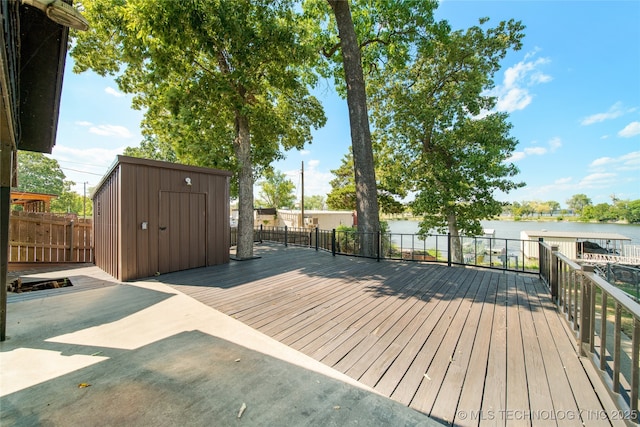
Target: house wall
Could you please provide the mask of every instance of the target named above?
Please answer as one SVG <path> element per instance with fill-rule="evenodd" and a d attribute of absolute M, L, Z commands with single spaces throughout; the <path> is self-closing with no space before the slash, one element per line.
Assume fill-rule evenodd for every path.
<path fill-rule="evenodd" d="M 331 230 L 342 225 L 350 228 L 353 224 L 353 213 L 349 211 L 331 211 L 305 210 L 304 214 L 305 218 L 306 227 L 313 228 L 318 228 L 322 230 Z M 278 210 L 278 214 L 279 226 L 297 227 L 301 227 L 301 212 L 298 210 Z"/>
<path fill-rule="evenodd" d="M 230 227 L 229 222 L 229 190 L 230 172 L 119 156 L 118 163 L 109 176 L 95 193 L 94 202 L 101 202 L 104 218 L 99 219 L 94 205 L 94 220 L 105 222 L 102 234 L 96 233 L 96 264 L 120 280 L 130 280 L 162 273 L 229 262 Z"/>

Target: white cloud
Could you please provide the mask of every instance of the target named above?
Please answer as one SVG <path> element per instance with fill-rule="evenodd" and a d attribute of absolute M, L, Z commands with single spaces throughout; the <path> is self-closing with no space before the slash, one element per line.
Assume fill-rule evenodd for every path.
<path fill-rule="evenodd" d="M 588 167 L 595 170 L 603 170 L 605 167 L 610 168 L 615 167 L 616 170 L 640 170 L 640 150 L 635 152 L 631 152 L 616 158 L 608 157 L 602 157 L 594 160 Z"/>
<path fill-rule="evenodd" d="M 543 147 L 528 147 L 530 148 L 525 148 L 524 151 L 526 155 L 543 155 L 547 153 L 547 149 Z"/>
<path fill-rule="evenodd" d="M 585 126 L 597 123 L 616 118 L 621 116 L 624 112 L 622 108 L 622 104 L 619 102 L 609 108 L 608 112 L 598 113 L 594 114 L 585 118 L 580 123 Z"/>
<path fill-rule="evenodd" d="M 622 156 L 619 158 L 622 165 L 621 169 L 628 170 L 640 170 L 640 151 L 632 152 Z"/>
<path fill-rule="evenodd" d="M 524 109 L 532 102 L 533 98 L 530 92 L 531 87 L 537 85 L 550 82 L 552 77 L 542 72 L 540 68 L 551 61 L 547 58 L 540 58 L 536 60 L 530 60 L 537 52 L 537 50 L 526 55 L 524 60 L 507 69 L 504 73 L 504 78 L 502 84 L 497 86 L 488 94 L 499 97 L 495 108 L 498 111 L 511 112 Z"/>
<path fill-rule="evenodd" d="M 76 121 L 75 123 L 76 125 L 85 127 L 92 126 L 92 123 L 87 121 Z"/>
<path fill-rule="evenodd" d="M 554 181 L 554 185 L 566 185 L 571 183 L 573 179 L 570 177 L 563 177 L 565 178 L 560 178 Z"/>
<path fill-rule="evenodd" d="M 608 157 L 602 157 L 593 161 L 589 166 L 593 168 L 594 167 L 599 167 L 604 166 L 611 163 L 616 161 L 612 158 Z"/>
<path fill-rule="evenodd" d="M 331 187 L 329 181 L 333 179 L 334 175 L 330 172 L 323 172 L 319 170 L 320 161 L 316 159 L 305 161 L 304 168 L 304 192 L 305 196 L 312 195 L 320 195 L 324 196 L 331 191 Z M 296 186 L 296 195 L 299 200 L 301 194 L 301 188 L 300 169 L 286 171 L 284 172 L 287 176 Z"/>
<path fill-rule="evenodd" d="M 133 135 L 126 127 L 117 125 L 100 125 L 96 126 L 92 126 L 89 128 L 89 132 L 97 135 L 104 136 L 111 136 L 119 138 L 131 138 Z"/>
<path fill-rule="evenodd" d="M 515 151 L 517 152 L 513 152 L 510 158 L 506 160 L 509 162 L 515 162 L 524 159 L 526 156 L 524 152 L 520 151 Z"/>
<path fill-rule="evenodd" d="M 626 138 L 632 137 L 640 134 L 640 122 L 637 121 L 629 123 L 625 128 L 618 132 L 618 136 Z"/>
<path fill-rule="evenodd" d="M 307 156 L 311 154 L 311 151 L 309 150 L 300 150 L 299 153 L 301 156 Z"/>
<path fill-rule="evenodd" d="M 604 188 L 609 186 L 615 183 L 617 179 L 617 174 L 613 173 L 594 173 L 584 177 L 580 182 L 579 185 L 582 188 Z"/>
<path fill-rule="evenodd" d="M 111 87 L 106 87 L 104 91 L 108 94 L 117 97 L 123 97 L 124 95 L 123 93 Z"/>
<path fill-rule="evenodd" d="M 551 152 L 555 152 L 556 150 L 562 146 L 562 142 L 560 138 L 559 137 L 555 137 L 551 139 L 548 144 L 549 144 L 550 150 Z"/>

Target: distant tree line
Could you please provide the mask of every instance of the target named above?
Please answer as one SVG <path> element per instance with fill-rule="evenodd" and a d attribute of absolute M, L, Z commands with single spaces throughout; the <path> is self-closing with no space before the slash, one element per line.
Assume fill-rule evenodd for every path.
<path fill-rule="evenodd" d="M 640 223 L 640 199 L 632 200 L 621 200 L 612 195 L 612 203 L 602 203 L 594 205 L 591 200 L 584 194 L 576 194 L 569 198 L 566 202 L 568 209 L 560 209 L 560 204 L 556 201 L 534 201 L 512 202 L 506 203 L 503 207 L 503 215 L 512 216 L 517 219 L 531 217 L 556 216 L 560 218 L 567 215 L 577 216 L 580 220 L 585 221 L 611 222 L 624 221 L 634 224 Z"/>

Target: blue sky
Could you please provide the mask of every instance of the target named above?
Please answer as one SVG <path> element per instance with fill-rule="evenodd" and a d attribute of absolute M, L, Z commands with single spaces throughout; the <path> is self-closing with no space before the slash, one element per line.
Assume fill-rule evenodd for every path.
<path fill-rule="evenodd" d="M 513 125 L 512 134 L 519 142 L 512 159 L 521 171 L 515 179 L 526 182 L 526 187 L 497 198 L 506 201 L 558 201 L 563 207 L 573 194 L 584 193 L 595 203 L 610 203 L 612 194 L 621 199 L 640 199 L 640 1 L 477 1 L 443 0 L 436 13 L 437 19 L 447 19 L 454 29 L 464 29 L 476 24 L 481 16 L 490 17 L 489 26 L 511 18 L 522 21 L 526 27 L 522 50 L 508 54 L 495 78 L 499 110 L 508 112 Z M 124 147 L 138 145 L 141 139 L 139 128 L 143 113 L 130 109 L 131 96 L 122 94 L 112 79 L 100 77 L 92 73 L 72 74 L 72 62 L 69 58 L 64 79 L 57 140 L 52 156 L 58 160 L 68 178 L 76 182 L 76 191 L 83 193 L 83 183 L 94 187 Z M 321 81 L 315 93 L 323 104 L 328 120 L 326 126 L 314 132 L 314 141 L 299 152 L 289 152 L 286 159 L 275 164 L 275 168 L 286 173 L 295 184 L 299 185 L 301 163 L 305 168 L 305 196 L 328 193 L 332 170 L 338 167 L 350 144 L 350 135 L 346 102 L 335 95 L 330 81 Z"/>

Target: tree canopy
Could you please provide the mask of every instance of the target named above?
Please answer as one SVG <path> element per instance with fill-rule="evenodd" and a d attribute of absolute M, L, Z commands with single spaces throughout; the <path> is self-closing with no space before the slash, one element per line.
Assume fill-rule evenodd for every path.
<path fill-rule="evenodd" d="M 17 156 L 18 164 L 18 185 L 16 189 L 19 191 L 49 194 L 60 196 L 72 183 L 65 184 L 66 177 L 57 160 L 46 156 L 44 154 L 30 151 L 19 151 Z"/>
<path fill-rule="evenodd" d="M 493 87 L 493 76 L 509 49 L 519 50 L 524 28 L 519 21 L 500 22 L 496 28 L 482 29 L 488 19 L 481 19 L 480 24 L 463 31 L 446 31 L 434 33 L 432 38 L 417 39 L 414 54 L 407 63 L 387 68 L 376 82 L 372 105 L 377 131 L 377 141 L 386 154 L 380 158 L 386 164 L 382 168 L 396 185 L 415 193 L 412 209 L 414 214 L 423 216 L 420 229 L 425 233 L 433 228 L 443 231 L 446 227 L 453 237 L 464 233 L 481 234 L 480 220 L 497 215 L 502 211 L 502 204 L 493 197 L 494 190 L 506 192 L 524 185 L 510 180 L 519 170 L 508 161 L 518 142 L 508 134 L 511 128 L 504 113 L 490 113 L 497 101 L 486 92 Z M 461 249 L 454 240 L 454 257 L 462 257 Z"/>
<path fill-rule="evenodd" d="M 78 34 L 71 52 L 76 62 L 73 70 L 80 72 L 91 68 L 101 75 L 114 74 L 121 91 L 135 94 L 133 107 L 145 109 L 143 131 L 166 155 L 170 146 L 179 162 L 232 170 L 237 178 L 233 190 L 238 193 L 239 208 L 237 256 L 243 259 L 253 255 L 253 179 L 273 161 L 282 157 L 285 149 L 299 148 L 311 140 L 311 128 L 322 126 L 326 120 L 321 105 L 309 92 L 309 84 L 313 82 L 306 68 L 314 54 L 306 41 L 310 36 L 288 1 L 253 0 L 184 2 L 169 0 L 93 0 L 84 2 L 85 14 L 90 23 L 90 31 Z"/>
<path fill-rule="evenodd" d="M 263 207 L 282 208 L 292 208 L 296 198 L 294 193 L 295 185 L 283 172 L 270 170 L 265 173 L 265 178 L 258 183 L 261 187 L 259 195 L 258 205 Z"/>
<path fill-rule="evenodd" d="M 386 64 L 404 60 L 413 40 L 425 33 L 433 18 L 433 11 L 437 5 L 435 1 L 401 2 L 378 0 L 349 0 L 308 0 L 303 3 L 305 11 L 316 25 L 316 42 L 319 50 L 328 61 L 321 64 L 320 71 L 324 76 L 334 76 L 339 93 L 346 96 L 349 112 L 355 179 L 355 206 L 358 217 L 358 231 L 363 234 L 360 248 L 362 255 L 372 255 L 376 252 L 374 233 L 380 230 L 378 195 L 367 100 L 366 81 L 369 75 Z"/>

